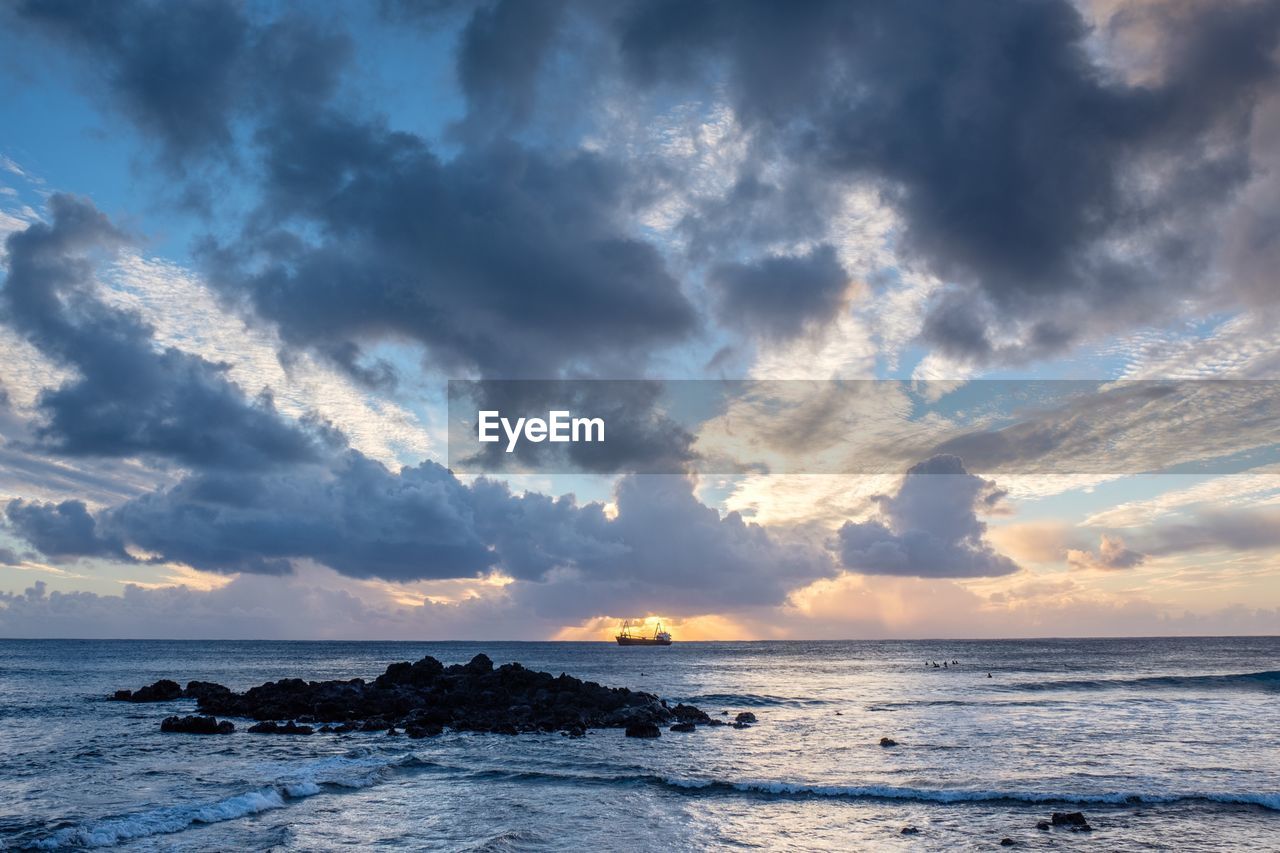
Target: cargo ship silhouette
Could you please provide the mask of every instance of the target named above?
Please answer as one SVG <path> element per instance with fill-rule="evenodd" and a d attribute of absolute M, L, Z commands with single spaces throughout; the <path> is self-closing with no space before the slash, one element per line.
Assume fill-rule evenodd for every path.
<path fill-rule="evenodd" d="M 633 632 L 632 625 L 632 620 L 625 620 L 615 638 L 619 646 L 668 646 L 672 644 L 672 639 L 670 633 L 663 630 L 660 622 L 656 624 L 652 637 Z M 643 629 L 643 621 L 635 628 Z"/>

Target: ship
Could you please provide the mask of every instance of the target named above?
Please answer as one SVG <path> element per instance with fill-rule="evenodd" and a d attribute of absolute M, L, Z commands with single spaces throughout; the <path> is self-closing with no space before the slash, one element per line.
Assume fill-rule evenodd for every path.
<path fill-rule="evenodd" d="M 632 620 L 628 620 L 623 623 L 619 632 L 615 637 L 619 646 L 670 646 L 672 642 L 671 634 L 663 630 L 660 622 L 656 625 L 652 637 L 632 632 Z M 643 621 L 634 627 L 638 629 L 643 629 Z"/>

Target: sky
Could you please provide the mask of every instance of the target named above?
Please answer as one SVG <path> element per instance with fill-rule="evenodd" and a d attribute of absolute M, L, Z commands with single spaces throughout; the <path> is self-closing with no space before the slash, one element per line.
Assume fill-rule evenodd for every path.
<path fill-rule="evenodd" d="M 1266 0 L 1058 0 L 971 2 L 383 0 L 366 4 L 215 0 L 88 2 L 17 0 L 0 11 L 0 637 L 460 639 L 608 639 L 623 618 L 660 619 L 680 639 L 1280 634 L 1280 467 L 1272 381 L 1280 377 L 1280 2 Z M 620 398 L 593 397 L 625 435 L 595 457 L 470 467 L 450 444 L 449 379 L 539 402 L 536 380 L 607 380 Z"/>

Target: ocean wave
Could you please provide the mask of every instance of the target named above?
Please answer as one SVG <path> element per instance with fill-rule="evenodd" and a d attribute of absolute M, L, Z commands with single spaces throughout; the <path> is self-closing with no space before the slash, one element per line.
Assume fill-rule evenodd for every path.
<path fill-rule="evenodd" d="M 681 697 L 679 701 L 696 705 L 720 705 L 734 707 L 801 707 L 818 706 L 830 704 L 828 700 L 814 698 L 778 696 L 765 694 L 739 693 L 707 693 Z"/>
<path fill-rule="evenodd" d="M 820 785 L 774 781 L 729 781 L 663 777 L 655 780 L 657 784 L 675 789 L 721 793 L 731 792 L 766 796 L 831 798 L 857 800 L 897 800 L 953 804 L 985 803 L 1050 804 L 1081 806 L 1164 805 L 1191 802 L 1260 806 L 1269 810 L 1280 811 L 1280 793 L 1244 792 L 1239 793 L 1217 792 L 1140 793 L 1120 792 L 1085 793 L 967 789 L 936 789 L 881 785 Z"/>
<path fill-rule="evenodd" d="M 1280 691 L 1280 671 L 1261 671 L 1252 673 L 1152 676 L 1129 678 L 1095 679 L 1065 679 L 1000 685 L 998 689 L 1026 691 L 1131 689 L 1160 689 L 1247 690 Z"/>
<path fill-rule="evenodd" d="M 92 821 L 82 825 L 63 828 L 27 844 L 24 849 L 55 850 L 66 848 L 108 847 L 152 836 L 177 833 L 194 827 L 233 820 L 288 806 L 293 802 L 329 791 L 360 789 L 376 784 L 395 771 L 406 768 L 435 766 L 410 753 L 392 758 L 353 758 L 340 756 L 316 760 L 295 768 L 272 784 L 211 802 L 170 806 L 132 814 Z"/>
<path fill-rule="evenodd" d="M 694 795 L 741 795 L 784 798 L 823 798 L 849 800 L 886 801 L 890 800 L 945 804 L 1012 804 L 1023 805 L 1104 806 L 1165 805 L 1196 802 L 1256 806 L 1280 812 L 1280 792 L 1068 792 L 956 788 L 929 788 L 883 785 L 820 784 L 771 780 L 729 780 L 644 774 L 618 775 L 571 774 L 540 770 L 491 768 L 473 771 L 472 778 L 499 780 L 597 785 L 652 786 Z"/>
<path fill-rule="evenodd" d="M 70 847 L 106 847 L 150 836 L 180 832 L 192 826 L 217 823 L 284 807 L 291 796 L 284 787 L 267 787 L 214 802 L 196 805 L 167 807 L 130 815 L 96 821 L 81 826 L 67 827 L 28 845 L 26 849 L 55 850 Z"/>

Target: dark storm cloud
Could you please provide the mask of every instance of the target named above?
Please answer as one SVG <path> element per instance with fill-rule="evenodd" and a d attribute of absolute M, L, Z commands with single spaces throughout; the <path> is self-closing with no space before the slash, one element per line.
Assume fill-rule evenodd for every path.
<path fill-rule="evenodd" d="M 800 335 L 812 324 L 830 319 L 842 304 L 849 279 L 832 246 L 822 245 L 803 255 L 772 255 L 751 263 L 729 263 L 718 265 L 711 270 L 709 280 L 717 298 L 717 313 L 723 323 L 766 338 L 787 339 Z"/>
<path fill-rule="evenodd" d="M 1081 15 L 1069 2 L 893 3 L 816 2 L 801 4 L 714 1 L 634 3 L 615 33 L 630 77 L 643 86 L 670 84 L 701 90 L 722 80 L 741 120 L 805 168 L 793 171 L 800 182 L 873 181 L 904 218 L 903 251 L 962 288 L 965 299 L 936 305 L 925 330 L 933 342 L 954 355 L 977 358 L 1034 356 L 1061 349 L 1090 326 L 1146 321 L 1203 282 L 1213 237 L 1204 220 L 1252 174 L 1247 145 L 1251 116 L 1263 93 L 1275 91 L 1280 2 L 1202 4 L 1175 20 L 1147 22 L 1163 28 L 1166 75 L 1148 85 L 1127 85 L 1096 62 Z M 1032 325 L 1025 352 L 994 347 L 991 331 Z"/>
<path fill-rule="evenodd" d="M 467 487 L 446 469 L 429 461 L 395 473 L 351 450 L 326 466 L 304 465 L 272 472 L 205 472 L 92 516 L 79 501 L 60 505 L 11 503 L 7 510 L 12 530 L 47 554 L 64 558 L 92 556 L 126 559 L 125 543 L 149 553 L 155 561 L 178 562 L 208 571 L 284 574 L 299 560 L 315 561 L 350 577 L 403 581 L 474 577 L 497 569 L 521 581 L 521 594 L 542 613 L 585 616 L 620 604 L 690 613 L 724 604 L 778 604 L 793 586 L 834 573 L 831 556 L 810 544 L 789 542 L 733 513 L 723 516 L 694 497 L 692 480 L 678 476 L 629 476 L 618 483 L 615 516 L 598 503 L 578 505 L 571 496 L 553 498 L 535 493 L 514 496 L 505 484 L 483 479 Z"/>
<path fill-rule="evenodd" d="M 505 132 L 516 130 L 528 121 L 535 108 L 540 71 L 549 57 L 566 5 L 560 0 L 541 0 L 537 2 L 522 0 L 499 0 L 477 7 L 461 34 L 457 60 L 457 74 L 462 90 L 468 101 L 468 115 L 459 129 L 465 137 L 481 129 Z"/>
<path fill-rule="evenodd" d="M 341 440 L 321 424 L 306 429 L 279 416 L 267 396 L 249 403 L 240 388 L 226 378 L 225 367 L 172 347 L 158 347 L 153 330 L 138 315 L 108 306 L 98 294 L 94 277 L 95 263 L 124 245 L 128 238 L 86 200 L 60 194 L 49 199 L 52 223 L 36 223 L 7 237 L 8 269 L 0 293 L 0 319 L 61 365 L 75 369 L 76 377 L 41 393 L 36 404 L 44 419 L 34 432 L 44 448 L 72 456 L 156 456 L 187 465 L 243 467 L 271 466 L 315 458 L 321 445 Z"/>
<path fill-rule="evenodd" d="M 145 550 L 207 571 L 281 573 L 291 570 L 291 560 L 311 559 L 352 577 L 402 580 L 475 576 L 496 565 L 497 558 L 479 536 L 470 490 L 443 468 L 430 462 L 395 473 L 352 450 L 323 466 L 305 465 L 274 472 L 211 472 L 189 477 L 172 488 L 134 499 L 104 514 L 104 524 Z"/>
<path fill-rule="evenodd" d="M 985 539 L 986 525 L 976 516 L 979 511 L 992 509 L 1005 495 L 991 482 L 968 473 L 959 457 L 939 455 L 917 464 L 908 471 L 896 495 L 875 497 L 881 518 L 861 523 L 847 522 L 839 529 L 835 545 L 843 565 L 854 572 L 927 577 L 977 577 L 1006 575 L 1019 570 L 1016 563 L 995 551 Z"/>
<path fill-rule="evenodd" d="M 56 558 L 91 556 L 127 561 L 133 561 L 125 550 L 123 541 L 112 535 L 103 533 L 83 502 L 70 500 L 55 504 L 34 502 L 15 499 L 6 504 L 5 514 L 13 530 L 45 555 Z"/>
<path fill-rule="evenodd" d="M 32 24 L 86 55 L 91 67 L 117 103 L 146 136 L 161 143 L 167 162 L 175 168 L 189 166 L 189 157 L 226 152 L 234 140 L 236 117 L 249 109 L 273 109 L 323 98 L 332 90 L 351 47 L 345 37 L 322 32 L 300 15 L 262 26 L 249 21 L 243 4 L 214 0 L 171 3 L 154 0 L 122 0 L 118 2 L 77 2 L 73 0 L 23 0 L 14 9 L 18 19 Z"/>
<path fill-rule="evenodd" d="M 368 361 L 367 345 L 389 339 L 422 343 L 434 367 L 497 376 L 550 376 L 569 366 L 588 366 L 613 375 L 631 373 L 653 347 L 683 340 L 696 326 L 695 312 L 653 245 L 630 234 L 627 170 L 617 161 L 581 152 L 561 154 L 530 150 L 500 139 L 533 109 L 536 82 L 556 31 L 560 3 L 490 3 L 474 7 L 459 37 L 458 76 L 470 109 L 462 137 L 484 139 L 444 162 L 415 134 L 388 130 L 378 116 L 340 110 L 332 96 L 347 64 L 348 40 L 298 18 L 264 19 L 231 2 L 86 4 L 31 1 L 19 8 L 19 18 L 61 36 L 107 77 L 111 94 L 148 137 L 162 140 L 168 157 L 199 185 L 202 157 L 223 154 L 238 133 L 253 144 L 235 151 L 261 157 L 258 205 L 237 239 L 204 242 L 210 275 L 230 300 L 278 327 L 289 347 L 313 349 L 367 384 L 385 387 L 393 378 L 388 364 Z"/>
<path fill-rule="evenodd" d="M 496 377 L 549 377 L 572 363 L 604 364 L 617 373 L 632 373 L 653 346 L 680 340 L 695 328 L 695 313 L 652 244 L 626 236 L 620 221 L 626 177 L 616 164 L 587 153 L 552 157 L 507 144 L 471 151 L 442 163 L 419 137 L 329 114 L 273 126 L 260 134 L 267 157 L 263 204 L 239 241 L 208 246 L 205 252 L 215 284 L 278 326 L 287 343 L 326 351 L 340 344 L 349 355 L 371 340 L 400 339 L 424 344 L 434 366 L 448 370 L 474 370 Z"/>

